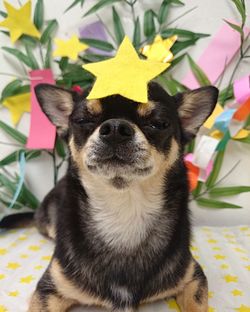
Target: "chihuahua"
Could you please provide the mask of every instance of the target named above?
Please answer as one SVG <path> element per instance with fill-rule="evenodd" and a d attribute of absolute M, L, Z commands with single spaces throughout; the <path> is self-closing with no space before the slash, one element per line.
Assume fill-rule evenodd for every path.
<path fill-rule="evenodd" d="M 135 312 L 140 304 L 174 297 L 182 312 L 208 312 L 208 291 L 207 280 L 200 265 L 194 260 L 190 252 L 190 215 L 188 207 L 189 189 L 186 169 L 183 160 L 184 147 L 196 134 L 198 130 L 213 110 L 217 100 L 218 92 L 215 87 L 209 86 L 171 96 L 157 83 L 151 81 L 148 86 L 148 103 L 137 103 L 118 95 L 111 96 L 97 100 L 86 100 L 87 93 L 83 95 L 51 85 L 41 84 L 36 87 L 36 95 L 43 111 L 57 128 L 58 134 L 67 141 L 70 154 L 69 167 L 66 175 L 45 198 L 36 214 L 36 223 L 41 233 L 55 240 L 55 250 L 50 264 L 38 283 L 31 300 L 29 312 L 64 312 L 76 305 L 95 306 L 105 307 L 108 311 L 125 312 Z"/>

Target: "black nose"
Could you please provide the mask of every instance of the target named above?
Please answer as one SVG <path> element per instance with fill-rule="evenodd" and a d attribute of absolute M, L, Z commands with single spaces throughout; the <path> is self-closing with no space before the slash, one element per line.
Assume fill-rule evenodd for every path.
<path fill-rule="evenodd" d="M 135 132 L 131 125 L 126 121 L 125 120 L 113 119 L 109 119 L 102 124 L 99 131 L 99 135 L 101 139 L 109 143 L 117 144 L 131 140 L 133 137 Z"/>

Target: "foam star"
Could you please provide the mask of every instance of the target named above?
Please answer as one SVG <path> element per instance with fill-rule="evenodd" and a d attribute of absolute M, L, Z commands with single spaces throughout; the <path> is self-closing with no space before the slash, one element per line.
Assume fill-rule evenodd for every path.
<path fill-rule="evenodd" d="M 250 312 L 250 306 L 241 305 L 240 307 L 235 309 L 235 311 L 242 312 Z"/>
<path fill-rule="evenodd" d="M 230 275 L 226 275 L 225 274 L 224 279 L 227 283 L 234 282 L 238 282 L 238 278 L 239 277 Z"/>
<path fill-rule="evenodd" d="M 15 125 L 18 123 L 22 116 L 24 112 L 30 112 L 31 100 L 31 94 L 29 93 L 25 93 L 23 94 L 17 95 L 9 97 L 4 99 L 3 104 L 6 108 L 8 108 L 11 114 L 12 123 Z"/>
<path fill-rule="evenodd" d="M 9 29 L 10 33 L 10 38 L 13 43 L 18 39 L 24 34 L 32 36 L 38 38 L 40 38 L 40 33 L 32 22 L 31 19 L 31 1 L 29 1 L 19 9 L 17 9 L 8 3 L 9 2 L 4 1 L 4 4 L 8 14 L 7 18 L 0 22 L 0 26 Z"/>
<path fill-rule="evenodd" d="M 73 35 L 70 39 L 66 40 L 67 41 L 57 38 L 55 39 L 55 43 L 57 47 L 55 51 L 53 52 L 53 56 L 69 57 L 69 58 L 73 60 L 77 60 L 78 54 L 88 48 L 88 45 L 81 43 L 76 35 Z"/>
<path fill-rule="evenodd" d="M 233 296 L 242 296 L 243 295 L 242 291 L 238 290 L 239 289 L 235 289 L 232 291 L 231 292 Z"/>
<path fill-rule="evenodd" d="M 84 65 L 83 68 L 95 75 L 97 78 L 95 83 L 87 99 L 97 99 L 112 95 L 118 94 L 139 103 L 148 103 L 148 93 L 147 95 L 148 87 L 147 88 L 148 82 L 167 69 L 171 65 L 168 63 L 162 63 L 150 60 L 141 60 L 128 37 L 125 37 L 119 48 L 115 57 L 105 61 Z"/>
<path fill-rule="evenodd" d="M 151 45 L 147 45 L 142 48 L 141 51 L 142 54 L 147 57 L 147 59 L 166 63 L 172 61 L 174 56 L 170 50 L 170 49 L 176 41 L 177 40 L 177 36 L 173 36 L 169 38 L 164 40 L 160 35 L 157 35 L 154 40 L 154 41 Z"/>

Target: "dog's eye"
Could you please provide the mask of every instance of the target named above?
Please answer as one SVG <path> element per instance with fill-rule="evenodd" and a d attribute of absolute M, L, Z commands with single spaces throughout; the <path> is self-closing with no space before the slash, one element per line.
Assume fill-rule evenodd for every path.
<path fill-rule="evenodd" d="M 150 128 L 158 130 L 164 130 L 168 128 L 169 124 L 169 122 L 167 121 L 162 121 L 164 122 L 158 121 L 153 121 L 155 122 L 151 122 L 149 125 Z"/>
<path fill-rule="evenodd" d="M 94 125 L 95 123 L 93 120 L 84 118 L 80 118 L 78 119 L 74 119 L 73 122 L 78 125 Z"/>

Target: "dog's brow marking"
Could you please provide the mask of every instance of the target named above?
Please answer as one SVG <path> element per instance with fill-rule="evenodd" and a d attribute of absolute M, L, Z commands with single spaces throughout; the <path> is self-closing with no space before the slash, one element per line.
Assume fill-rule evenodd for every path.
<path fill-rule="evenodd" d="M 142 103 L 138 105 L 137 111 L 140 116 L 146 116 L 150 114 L 155 107 L 155 103 L 153 101 L 149 101 L 146 103 Z"/>
<path fill-rule="evenodd" d="M 93 114 L 100 114 L 102 111 L 102 106 L 100 101 L 98 100 L 88 100 L 86 106 L 87 104 L 88 111 Z"/>

